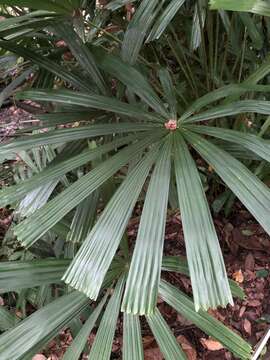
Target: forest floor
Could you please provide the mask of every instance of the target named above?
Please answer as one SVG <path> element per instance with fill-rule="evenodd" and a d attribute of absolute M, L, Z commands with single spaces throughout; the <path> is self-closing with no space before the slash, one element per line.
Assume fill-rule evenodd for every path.
<path fill-rule="evenodd" d="M 215 224 L 222 248 L 229 277 L 237 281 L 244 290 L 246 295 L 244 300 L 236 299 L 234 306 L 229 306 L 225 309 L 219 309 L 211 312 L 212 315 L 238 333 L 255 347 L 270 326 L 270 238 L 247 211 L 237 202 L 236 202 L 229 217 L 225 218 L 222 214 L 215 218 Z M 210 339 L 201 331 L 177 313 L 170 307 L 160 300 L 158 306 L 163 315 L 186 353 L 189 360 L 231 360 L 236 359 L 218 343 Z M 167 218 L 165 249 L 165 255 L 185 255 L 185 249 L 180 216 L 177 212 Z M 27 113 L 12 106 L 0 111 L 0 123 L 2 127 L 2 135 L 0 127 L 0 135 L 1 139 L 12 134 L 15 128 L 20 128 L 19 124 L 29 120 Z M 62 359 L 65 350 L 73 339 L 68 329 L 59 334 L 58 339 L 51 342 L 43 353 L 38 355 L 34 360 L 57 360 Z M 162 360 L 163 358 L 147 325 L 143 323 L 142 329 L 145 360 Z M 191 287 L 190 280 L 184 275 L 173 273 L 166 273 L 166 277 L 169 281 L 180 289 L 191 295 Z M 120 316 L 113 347 L 112 359 L 121 359 L 122 333 L 122 321 Z M 4 235 L 11 221 L 10 212 L 6 209 L 0 209 L 0 240 Z M 140 215 L 139 210 L 128 227 L 128 234 L 131 241 L 136 238 Z M 270 352 L 265 354 L 264 359 L 270 360 Z M 90 335 L 89 344 L 93 343 L 94 335 Z"/>

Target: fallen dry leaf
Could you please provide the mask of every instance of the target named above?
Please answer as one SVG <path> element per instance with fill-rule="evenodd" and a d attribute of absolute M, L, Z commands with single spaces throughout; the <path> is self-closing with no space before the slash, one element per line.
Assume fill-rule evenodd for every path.
<path fill-rule="evenodd" d="M 177 320 L 181 325 L 182 326 L 189 326 L 193 324 L 193 323 L 185 318 L 180 314 L 177 314 Z"/>
<path fill-rule="evenodd" d="M 144 337 L 143 338 L 143 348 L 146 349 L 150 347 L 150 346 L 154 341 L 154 337 L 150 336 L 146 336 Z"/>
<path fill-rule="evenodd" d="M 241 269 L 239 270 L 235 272 L 234 272 L 232 276 L 235 281 L 239 283 L 243 283 L 244 281 L 244 277 Z"/>
<path fill-rule="evenodd" d="M 144 360 L 162 360 L 164 359 L 162 354 L 159 349 L 160 348 L 153 348 L 145 350 L 144 355 Z"/>
<path fill-rule="evenodd" d="M 246 306 L 242 306 L 240 309 L 239 313 L 239 317 L 241 318 L 245 312 L 246 310 Z"/>
<path fill-rule="evenodd" d="M 251 326 L 251 322 L 247 319 L 244 319 L 243 323 L 243 327 L 246 333 L 250 336 L 251 336 L 251 328 L 252 330 Z"/>
<path fill-rule="evenodd" d="M 248 306 L 253 307 L 257 307 L 261 305 L 261 302 L 258 300 L 249 300 L 248 302 Z"/>
<path fill-rule="evenodd" d="M 210 339 L 201 338 L 200 341 L 201 343 L 207 350 L 212 351 L 218 351 L 223 349 L 224 348 L 222 344 L 215 340 L 208 338 Z"/>
<path fill-rule="evenodd" d="M 246 258 L 245 261 L 245 270 L 254 271 L 255 264 L 255 260 L 252 254 L 250 253 L 249 253 Z"/>
<path fill-rule="evenodd" d="M 197 354 L 195 349 L 191 344 L 186 338 L 186 337 L 181 335 L 177 337 L 177 340 L 179 344 L 180 344 L 188 359 L 189 360 L 197 360 Z"/>

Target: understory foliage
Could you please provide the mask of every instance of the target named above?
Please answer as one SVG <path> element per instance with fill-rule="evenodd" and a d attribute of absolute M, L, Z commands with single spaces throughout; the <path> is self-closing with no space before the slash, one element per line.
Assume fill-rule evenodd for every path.
<path fill-rule="evenodd" d="M 0 0 L 1 10 L 0 35 L 2 88 L 0 103 L 4 105 L 11 100 L 33 114 L 32 125 L 21 128 L 0 143 L 0 159 L 3 164 L 14 163 L 14 182 L 0 190 L 0 206 L 15 209 L 13 223 L 2 243 L 2 261 L 0 265 L 0 287 L 2 295 L 9 300 L 9 307 L 0 307 L 0 360 L 30 359 L 63 329 L 70 326 L 74 340 L 64 356 L 64 360 L 76 360 L 87 350 L 87 337 L 98 324 L 98 328 L 89 358 L 95 360 L 110 359 L 113 340 L 119 317 L 123 325 L 122 359 L 127 360 L 144 359 L 140 322 L 143 317 L 148 324 L 166 360 L 187 359 L 173 333 L 157 308 L 158 297 L 164 301 L 239 358 L 251 359 L 252 348 L 247 342 L 208 313 L 207 309 L 233 305 L 233 298 L 245 296 L 239 286 L 228 278 L 212 215 L 221 211 L 229 212 L 236 197 L 270 235 L 270 192 L 266 183 L 269 179 L 270 144 L 269 140 L 270 110 L 268 77 L 270 72 L 269 43 L 269 19 L 260 15 L 270 15 L 270 5 L 265 1 L 243 1 L 211 0 L 210 5 L 204 0 L 89 1 L 85 0 Z M 180 211 L 187 257 L 166 256 L 163 251 L 167 214 Z M 166 272 L 179 272 L 191 277 L 193 298 L 189 297 L 167 281 Z M 127 235 L 128 224 L 137 208 L 141 209 L 136 241 L 131 242 Z M 21 309 L 21 319 L 14 314 L 13 308 Z M 26 317 L 29 303 L 35 311 Z"/>

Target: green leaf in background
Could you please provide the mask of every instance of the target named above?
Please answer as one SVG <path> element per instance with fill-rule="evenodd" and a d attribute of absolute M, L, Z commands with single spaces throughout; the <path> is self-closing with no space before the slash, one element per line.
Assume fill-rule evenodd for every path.
<path fill-rule="evenodd" d="M 18 261 L 0 262 L 0 292 L 17 291 L 21 289 L 48 284 L 61 282 L 61 279 L 70 262 L 70 260 L 47 259 L 43 260 L 39 260 L 23 261 Z"/>
<path fill-rule="evenodd" d="M 159 70 L 159 78 L 162 85 L 162 87 L 164 91 L 164 96 L 169 106 L 170 115 L 171 119 L 177 120 L 177 103 L 176 94 L 172 80 L 171 76 L 168 70 L 164 68 L 163 68 Z"/>
<path fill-rule="evenodd" d="M 67 23 L 62 22 L 62 23 L 55 24 L 53 28 L 60 37 L 60 38 L 64 40 L 69 48 L 80 64 L 81 66 L 87 73 L 97 86 L 102 94 L 106 94 L 107 91 L 105 82 L 100 73 L 96 63 L 93 56 L 87 46 L 83 42 L 79 36 L 71 26 Z"/>
<path fill-rule="evenodd" d="M 0 41 L 0 48 L 8 50 L 28 60 L 52 73 L 58 77 L 71 84 L 76 88 L 85 91 L 93 91 L 92 85 L 90 88 L 88 83 L 82 77 L 72 73 L 70 70 L 66 69 L 62 66 L 51 60 L 47 57 L 40 55 L 33 51 L 23 47 L 19 46 L 15 43 L 8 41 Z"/>
<path fill-rule="evenodd" d="M 176 134 L 174 146 L 176 179 L 181 216 L 183 227 L 188 261 L 195 305 L 196 310 L 202 309 L 215 308 L 220 305 L 225 306 L 229 303 L 234 304 L 229 286 L 225 267 L 218 239 L 205 194 L 196 165 L 193 160 L 185 142 L 180 134 Z"/>
<path fill-rule="evenodd" d="M 234 11 L 249 12 L 260 15 L 265 16 L 270 16 L 270 5 L 268 1 L 262 0 L 236 0 L 238 1 L 230 0 L 210 0 L 210 9 L 214 10 L 217 9 L 229 10 Z"/>
<path fill-rule="evenodd" d="M 1 0 L 0 3 L 5 5 L 16 6 L 32 8 L 39 10 L 46 10 L 55 12 L 71 14 L 72 8 L 69 1 L 67 0 Z"/>
<path fill-rule="evenodd" d="M 98 109 L 116 113 L 125 116 L 142 120 L 165 122 L 162 117 L 162 121 L 159 115 L 142 110 L 140 106 L 131 105 L 118 100 L 115 98 L 99 95 L 82 93 L 69 90 L 60 90 L 56 91 L 52 90 L 48 91 L 42 90 L 37 90 L 33 91 L 28 91 L 22 92 L 16 95 L 16 99 L 30 99 L 34 101 L 42 101 L 81 106 L 82 107 Z"/>
<path fill-rule="evenodd" d="M 86 296 L 78 292 L 73 292 L 68 295 L 63 296 L 37 311 L 28 317 L 13 328 L 0 336 L 0 359 L 2 360 L 11 359 L 18 360 L 23 358 L 24 356 L 30 358 L 36 353 L 33 350 L 38 344 L 43 343 L 44 337 L 48 341 L 57 335 L 59 331 L 69 324 L 71 320 L 80 314 L 88 305 L 89 301 Z"/>
<path fill-rule="evenodd" d="M 0 309 L 0 331 L 5 331 L 10 329 L 15 326 L 16 321 L 20 320 L 15 316 L 17 315 L 13 314 L 9 311 L 3 306 L 1 304 Z"/>
<path fill-rule="evenodd" d="M 111 54 L 107 54 L 105 51 L 98 49 L 93 49 L 93 53 L 96 60 L 98 66 L 103 70 L 108 73 L 112 76 L 115 77 L 124 84 L 133 92 L 137 95 L 147 104 L 159 114 L 166 119 L 168 118 L 169 114 L 164 105 L 161 101 L 144 75 L 133 66 L 125 62 L 118 57 Z"/>
<path fill-rule="evenodd" d="M 155 17 L 158 13 L 160 4 L 158 0 L 143 0 L 137 10 L 125 33 L 124 39 L 121 52 L 124 61 L 133 65 L 136 63 L 138 56 L 146 36 L 154 21 Z"/>
<path fill-rule="evenodd" d="M 156 20 L 149 35 L 147 39 L 148 42 L 158 39 L 159 39 L 164 32 L 167 27 L 175 16 L 180 8 L 184 4 L 185 0 L 171 0 L 170 2 L 160 15 Z"/>

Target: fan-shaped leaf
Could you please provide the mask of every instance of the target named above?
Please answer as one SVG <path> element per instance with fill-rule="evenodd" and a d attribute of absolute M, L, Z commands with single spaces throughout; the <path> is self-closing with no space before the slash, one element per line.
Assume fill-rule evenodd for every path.
<path fill-rule="evenodd" d="M 104 278 L 118 247 L 138 197 L 158 152 L 158 148 L 154 146 L 149 154 L 138 163 L 130 172 L 110 201 L 92 230 L 83 243 L 75 258 L 65 274 L 63 279 L 71 286 L 83 292 L 93 299 L 97 298 Z"/>

